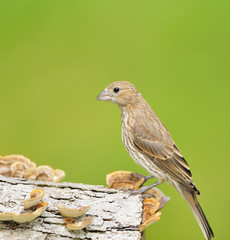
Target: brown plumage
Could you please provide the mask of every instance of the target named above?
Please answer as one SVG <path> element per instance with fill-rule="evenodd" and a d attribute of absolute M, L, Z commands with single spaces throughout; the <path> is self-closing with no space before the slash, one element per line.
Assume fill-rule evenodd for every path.
<path fill-rule="evenodd" d="M 210 226 L 195 196 L 200 194 L 193 181 L 189 166 L 183 157 L 176 145 L 167 129 L 159 119 L 143 97 L 138 91 L 133 84 L 123 81 L 111 83 L 97 98 L 99 100 L 106 101 L 110 101 L 116 104 L 120 107 L 122 118 L 122 141 L 127 151 L 134 160 L 153 176 L 157 178 L 160 183 L 166 180 L 169 184 L 173 185 L 187 202 L 191 209 L 206 239 L 211 239 L 214 235 Z"/>

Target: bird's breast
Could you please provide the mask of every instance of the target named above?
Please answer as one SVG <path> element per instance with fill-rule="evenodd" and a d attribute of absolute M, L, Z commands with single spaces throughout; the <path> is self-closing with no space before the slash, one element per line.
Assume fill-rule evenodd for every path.
<path fill-rule="evenodd" d="M 122 141 L 127 151 L 131 157 L 136 163 L 142 167 L 153 176 L 158 179 L 163 179 L 164 177 L 163 173 L 159 170 L 152 160 L 150 159 L 136 148 L 134 144 L 131 130 L 132 128 L 132 121 L 129 120 L 129 116 L 123 114 L 122 117 Z"/>

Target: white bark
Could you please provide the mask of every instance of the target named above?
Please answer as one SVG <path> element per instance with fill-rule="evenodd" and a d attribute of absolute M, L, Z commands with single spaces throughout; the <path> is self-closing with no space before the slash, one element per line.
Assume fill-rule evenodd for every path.
<path fill-rule="evenodd" d="M 25 179 L 9 178 L 0 176 L 0 212 L 12 212 L 19 213 L 24 211 L 22 199 L 29 198 L 31 191 L 35 189 L 44 189 L 46 193 L 43 201 L 48 202 L 48 209 L 39 217 L 31 222 L 19 224 L 11 221 L 5 222 L 0 222 L 0 239 L 13 240 L 36 239 L 43 240 L 55 240 L 60 239 L 67 240 L 71 239 L 104 240 L 141 240 L 141 234 L 139 230 L 142 218 L 143 199 L 141 195 L 130 195 L 129 193 L 106 188 L 103 186 L 97 186 L 73 183 L 53 183 L 37 181 L 30 181 Z M 94 222 L 86 227 L 88 228 L 78 231 L 68 231 L 64 224 L 64 219 L 58 211 L 56 205 L 57 203 L 72 208 L 76 208 L 80 206 L 92 206 L 86 214 L 94 217 Z"/>

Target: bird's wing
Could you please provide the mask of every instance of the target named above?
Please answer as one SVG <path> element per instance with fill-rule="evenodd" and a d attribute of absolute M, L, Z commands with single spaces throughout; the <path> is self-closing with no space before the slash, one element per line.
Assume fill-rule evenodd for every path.
<path fill-rule="evenodd" d="M 196 188 L 193 182 L 192 177 L 189 166 L 183 157 L 167 130 L 161 122 L 158 122 L 158 126 L 152 125 L 148 122 L 147 124 L 137 121 L 132 130 L 134 146 L 145 155 L 165 174 L 172 179 L 182 184 L 191 190 L 193 190 L 198 194 L 200 193 Z"/>

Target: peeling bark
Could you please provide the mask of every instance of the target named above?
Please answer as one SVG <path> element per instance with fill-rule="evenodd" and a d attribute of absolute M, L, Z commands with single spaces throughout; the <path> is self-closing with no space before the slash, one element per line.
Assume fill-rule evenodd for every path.
<path fill-rule="evenodd" d="M 55 240 L 60 239 L 67 240 L 71 239 L 104 240 L 140 240 L 142 236 L 139 230 L 141 224 L 142 218 L 143 199 L 141 195 L 130 195 L 129 193 L 106 188 L 103 186 L 97 186 L 74 183 L 55 183 L 27 180 L 25 179 L 11 178 L 0 176 L 0 212 L 13 212 L 17 213 L 24 212 L 23 203 L 23 199 L 29 198 L 30 192 L 35 189 L 44 189 L 46 193 L 42 201 L 48 202 L 48 209 L 39 217 L 31 222 L 19 224 L 11 221 L 5 222 L 0 222 L 0 239 L 15 240 L 33 239 L 46 240 Z M 71 208 L 75 208 L 81 206 L 92 206 L 86 215 L 93 216 L 94 220 L 92 224 L 88 225 L 86 229 L 73 232 L 67 230 L 64 224 L 64 219 L 57 210 L 56 204 L 64 205 Z"/>

